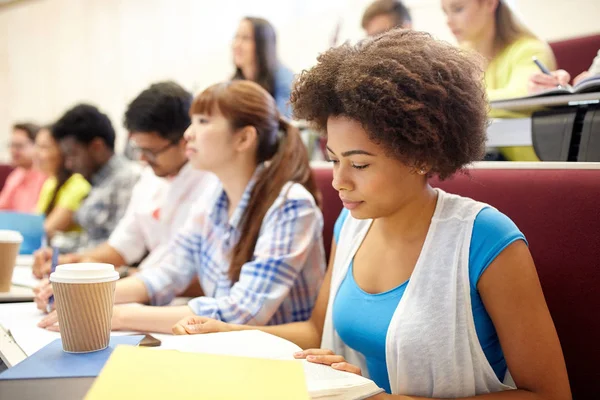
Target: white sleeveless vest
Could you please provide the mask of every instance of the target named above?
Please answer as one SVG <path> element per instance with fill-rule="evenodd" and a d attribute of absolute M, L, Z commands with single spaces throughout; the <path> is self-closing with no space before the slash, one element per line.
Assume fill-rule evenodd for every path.
<path fill-rule="evenodd" d="M 450 398 L 471 396 L 516 388 L 508 373 L 504 384 L 498 380 L 481 347 L 476 333 L 471 306 L 469 274 L 469 250 L 474 221 L 479 211 L 488 205 L 436 189 L 438 196 L 436 207 L 422 250 L 403 296 L 391 320 L 386 337 L 386 361 L 392 394 Z M 321 347 L 333 350 L 337 354 L 343 355 L 347 361 L 360 367 L 364 375 L 368 374 L 364 357 L 344 344 L 335 330 L 332 320 L 332 307 L 339 288 L 348 270 L 351 261 L 366 235 L 373 220 L 357 220 L 348 215 L 340 233 L 333 268 L 329 300 L 325 320 Z"/>

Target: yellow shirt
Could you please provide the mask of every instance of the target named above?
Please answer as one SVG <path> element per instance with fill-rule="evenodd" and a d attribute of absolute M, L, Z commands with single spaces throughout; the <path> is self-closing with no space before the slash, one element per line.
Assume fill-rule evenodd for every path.
<path fill-rule="evenodd" d="M 74 212 L 80 207 L 81 203 L 89 193 L 91 186 L 83 176 L 78 174 L 73 174 L 63 185 L 59 190 L 56 198 L 55 207 L 60 207 L 65 208 Z M 56 177 L 49 177 L 44 183 L 41 190 L 36 208 L 37 213 L 44 213 L 46 210 L 51 200 L 56 189 L 57 181 Z"/>
<path fill-rule="evenodd" d="M 536 38 L 524 37 L 517 40 L 500 52 L 488 65 L 485 72 L 485 82 L 489 101 L 518 97 L 527 95 L 527 87 L 530 76 L 540 70 L 531 60 L 534 55 L 550 70 L 556 69 L 556 62 L 551 49 L 548 44 Z M 502 154 L 510 161 L 539 161 L 532 146 L 521 146 L 519 147 L 505 147 L 501 149 Z M 523 116 L 501 110 L 491 110 L 490 117 L 508 117 Z"/>

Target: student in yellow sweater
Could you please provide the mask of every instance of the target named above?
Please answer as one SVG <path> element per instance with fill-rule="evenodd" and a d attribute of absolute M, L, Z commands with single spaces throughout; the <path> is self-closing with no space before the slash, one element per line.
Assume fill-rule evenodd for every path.
<path fill-rule="evenodd" d="M 551 70 L 557 68 L 554 56 L 548 44 L 538 38 L 517 19 L 505 0 L 442 0 L 442 7 L 447 17 L 448 26 L 461 46 L 471 48 L 483 56 L 485 60 L 485 81 L 489 101 L 527 95 L 529 77 L 539 70 L 532 60 L 534 55 Z M 501 151 L 505 158 L 512 161 L 538 161 L 532 147 L 505 147 Z M 491 117 L 501 117 L 506 115 L 494 109 L 490 114 Z"/>
<path fill-rule="evenodd" d="M 57 231 L 71 231 L 79 229 L 74 220 L 74 213 L 79 207 L 91 188 L 90 184 L 80 174 L 74 174 L 65 168 L 63 155 L 51 132 L 48 128 L 42 128 L 35 139 L 36 149 L 36 159 L 39 169 L 48 176 L 42 187 L 37 204 L 36 211 L 46 216 L 44 228 L 48 237 L 52 237 Z"/>

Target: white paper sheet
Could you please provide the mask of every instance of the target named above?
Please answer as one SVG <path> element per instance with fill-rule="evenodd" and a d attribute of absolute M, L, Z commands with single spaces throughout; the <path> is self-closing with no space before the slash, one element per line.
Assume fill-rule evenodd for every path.
<path fill-rule="evenodd" d="M 180 351 L 228 355 L 247 357 L 267 358 L 274 359 L 293 359 L 293 354 L 298 351 L 301 351 L 301 348 L 290 342 L 275 336 L 256 330 L 227 332 L 198 335 L 171 336 L 162 341 L 161 349 L 171 349 Z"/>
<path fill-rule="evenodd" d="M 36 352 L 48 344 L 56 339 L 60 339 L 60 334 L 57 332 L 52 332 L 35 326 L 33 327 L 16 326 L 8 329 L 14 339 L 21 349 L 29 356 Z"/>
<path fill-rule="evenodd" d="M 60 339 L 60 333 L 50 331 L 37 327 L 37 324 L 46 314 L 37 309 L 35 303 L 8 303 L 6 304 L 0 304 L 0 325 L 7 329 L 21 349 L 29 356 L 56 339 Z M 173 335 L 153 334 L 151 335 L 162 341 L 167 339 Z M 133 334 L 136 332 L 122 331 L 110 332 L 115 336 Z"/>
<path fill-rule="evenodd" d="M 29 288 L 33 288 L 38 287 L 41 281 L 33 276 L 31 267 L 23 266 L 19 266 L 17 265 L 14 269 L 12 279 L 12 284 L 15 285 Z"/>
<path fill-rule="evenodd" d="M 18 255 L 16 261 L 16 266 L 27 267 L 31 270 L 32 267 L 34 262 L 34 256 L 32 255 Z"/>

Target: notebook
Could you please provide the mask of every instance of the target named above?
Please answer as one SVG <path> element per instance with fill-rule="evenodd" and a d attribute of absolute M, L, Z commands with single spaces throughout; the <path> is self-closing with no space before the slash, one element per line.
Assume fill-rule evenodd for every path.
<path fill-rule="evenodd" d="M 600 75 L 595 75 L 582 80 L 578 84 L 573 86 L 569 85 L 554 88 L 545 90 L 526 96 L 508 99 L 497 100 L 498 102 L 508 100 L 527 99 L 534 98 L 557 95 L 561 95 L 578 94 L 600 92 Z"/>
<path fill-rule="evenodd" d="M 19 379 L 58 378 L 87 377 L 94 377 L 98 375 L 111 354 L 118 345 L 123 345 L 136 346 L 143 339 L 144 335 L 138 335 L 134 336 L 123 336 L 111 337 L 109 346 L 103 350 L 89 353 L 75 354 L 63 352 L 61 339 L 55 340 L 31 356 L 0 374 L 0 380 Z"/>
<path fill-rule="evenodd" d="M 175 336 L 164 338 L 160 349 L 170 349 L 185 352 L 203 353 L 284 360 L 294 360 L 293 353 L 303 350 L 295 344 L 279 337 L 256 330 L 241 331 L 196 335 Z M 307 386 L 311 399 L 327 398 L 328 400 L 347 399 L 360 399 L 372 396 L 383 391 L 371 380 L 355 374 L 335 370 L 328 366 L 295 360 L 302 365 L 304 372 Z"/>
<path fill-rule="evenodd" d="M 236 399 L 257 400 L 308 400 L 309 397 L 304 380 L 304 374 L 300 363 L 293 361 L 228 356 L 198 353 L 187 353 L 171 350 L 163 351 L 150 348 L 140 348 L 121 346 L 115 350 L 85 397 L 87 400 L 122 399 L 132 400 L 139 399 L 147 400 L 160 399 L 209 399 L 232 400 Z"/>
<path fill-rule="evenodd" d="M 576 94 L 583 93 L 600 92 L 600 75 L 594 75 L 589 77 L 582 80 L 573 86 L 569 85 L 563 86 L 542 91 L 531 96 L 532 97 L 537 97 L 558 94 Z"/>

